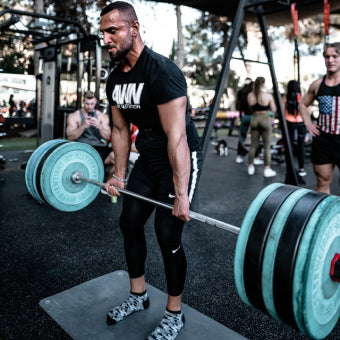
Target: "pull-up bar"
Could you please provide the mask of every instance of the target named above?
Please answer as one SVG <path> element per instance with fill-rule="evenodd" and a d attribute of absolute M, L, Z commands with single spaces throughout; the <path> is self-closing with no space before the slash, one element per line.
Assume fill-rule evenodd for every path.
<path fill-rule="evenodd" d="M 5 9 L 0 12 L 0 17 L 7 13 L 10 13 L 15 15 L 24 16 L 28 16 L 36 18 L 41 18 L 51 20 L 55 22 L 65 23 L 67 24 L 71 24 L 78 27 L 81 33 L 86 37 L 88 36 L 88 33 L 87 33 L 79 22 L 63 18 L 61 18 L 44 14 L 29 12 L 19 10 L 11 9 Z M 16 21 L 7 26 L 8 27 L 13 24 L 17 22 L 18 21 Z M 6 24 L 6 21 L 3 23 L 2 24 Z M 12 18 L 15 17 L 14 15 Z"/>
<path fill-rule="evenodd" d="M 20 18 L 18 16 L 14 15 L 12 15 L 11 18 L 1 23 L 0 24 L 0 31 L 2 31 L 8 29 L 10 26 L 15 24 L 20 21 Z"/>
<path fill-rule="evenodd" d="M 291 1 L 285 1 L 287 2 L 275 0 L 261 0 L 263 1 L 258 1 L 251 3 L 245 5 L 245 9 L 249 10 L 257 8 L 261 6 L 262 6 L 261 10 L 261 14 L 263 15 L 267 15 L 275 13 L 280 12 L 285 8 L 289 9 L 291 5 Z M 308 0 L 304 1 L 300 1 L 296 4 L 296 8 L 298 8 L 318 3 L 320 3 L 320 0 Z M 267 4 L 271 4 L 275 2 L 278 6 L 274 8 L 267 9 L 263 6 Z M 327 2 L 329 1 L 325 0 L 323 0 Z"/>
<path fill-rule="evenodd" d="M 232 59 L 239 60 L 243 60 L 241 61 L 248 62 L 262 64 L 268 65 L 268 62 L 256 60 L 241 58 L 243 57 L 232 57 Z"/>

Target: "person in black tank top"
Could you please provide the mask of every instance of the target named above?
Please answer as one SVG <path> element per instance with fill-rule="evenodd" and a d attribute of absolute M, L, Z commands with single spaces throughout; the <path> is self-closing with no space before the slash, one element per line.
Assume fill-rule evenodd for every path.
<path fill-rule="evenodd" d="M 123 196 L 123 206 L 120 218 L 120 226 L 123 235 L 125 254 L 130 281 L 130 294 L 124 303 L 111 309 L 107 316 L 107 324 L 115 324 L 134 312 L 148 308 L 149 300 L 146 289 L 145 274 L 146 242 L 144 232 L 144 225 L 155 209 L 155 218 L 154 222 L 157 239 L 162 254 L 168 291 L 168 297 L 165 314 L 156 328 L 147 339 L 174 339 L 184 325 L 184 317 L 181 307 L 182 294 L 184 289 L 187 264 L 182 239 L 182 233 L 185 222 L 190 220 L 189 209 L 200 176 L 202 157 L 198 133 L 189 115 L 186 82 L 181 70 L 170 60 L 156 53 L 144 45 L 139 32 L 140 26 L 134 8 L 128 3 L 117 1 L 104 8 L 101 13 L 100 28 L 103 35 L 103 39 L 111 58 L 116 64 L 108 78 L 106 87 L 107 97 L 111 106 L 113 123 L 112 140 L 115 157 L 115 172 L 112 178 L 106 182 L 106 189 L 110 195 L 119 196 L 116 187 L 123 188 L 127 185 L 127 189 L 147 197 L 173 205 L 172 211 L 152 205 L 128 196 Z M 130 149 L 129 124 L 134 124 L 139 130 L 135 145 L 140 154 L 126 183 L 127 161 Z"/>
<path fill-rule="evenodd" d="M 325 193 L 330 194 L 330 185 L 332 181 L 334 168 L 336 166 L 340 169 L 340 41 L 334 43 L 326 44 L 324 50 L 323 54 L 327 71 L 326 75 L 314 81 L 310 86 L 306 95 L 302 98 L 299 106 L 299 110 L 308 131 L 313 137 L 312 146 L 312 153 L 311 157 L 313 165 L 313 169 L 317 179 L 317 183 L 316 190 Z M 312 113 L 311 106 L 315 99 L 319 102 L 319 115 L 317 121 L 312 121 Z"/>
<path fill-rule="evenodd" d="M 108 176 L 111 177 L 114 171 L 114 154 L 111 147 L 108 146 L 108 142 L 111 137 L 111 130 L 109 118 L 108 116 L 95 109 L 97 102 L 94 92 L 90 91 L 86 91 L 84 94 L 84 107 L 70 114 L 67 119 L 66 134 L 68 140 L 80 142 L 88 144 L 95 148 L 102 158 L 104 165 L 108 165 Z"/>

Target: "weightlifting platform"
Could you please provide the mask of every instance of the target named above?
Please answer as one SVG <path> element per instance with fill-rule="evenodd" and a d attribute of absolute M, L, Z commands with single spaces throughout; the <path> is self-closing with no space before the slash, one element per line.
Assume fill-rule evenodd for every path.
<path fill-rule="evenodd" d="M 146 339 L 158 324 L 164 312 L 167 298 L 166 294 L 147 283 L 147 288 L 150 301 L 150 306 L 147 310 L 135 313 L 113 326 L 107 326 L 106 321 L 106 315 L 110 308 L 124 301 L 129 292 L 129 281 L 127 271 L 116 271 L 86 282 L 40 301 L 40 305 L 74 340 L 128 340 Z M 197 340 L 218 339 L 231 340 L 246 339 L 237 333 L 211 319 L 183 303 L 183 309 L 187 323 L 175 340 Z"/>

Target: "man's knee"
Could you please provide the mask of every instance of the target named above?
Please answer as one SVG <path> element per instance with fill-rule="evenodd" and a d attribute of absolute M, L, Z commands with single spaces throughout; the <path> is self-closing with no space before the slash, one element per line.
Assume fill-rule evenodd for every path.
<path fill-rule="evenodd" d="M 317 186 L 316 190 L 320 192 L 323 192 L 329 194 L 330 192 L 330 184 L 332 180 L 334 167 L 332 164 L 327 164 L 323 165 L 314 165 L 314 171 L 317 178 Z"/>
<path fill-rule="evenodd" d="M 320 181 L 326 182 L 330 182 L 332 179 L 334 167 L 332 164 L 326 164 L 322 165 L 314 165 L 314 171 L 317 177 Z"/>

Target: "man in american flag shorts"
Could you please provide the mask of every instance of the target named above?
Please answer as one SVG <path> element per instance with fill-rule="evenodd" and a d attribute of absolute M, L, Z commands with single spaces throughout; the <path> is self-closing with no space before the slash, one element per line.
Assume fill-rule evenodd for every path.
<path fill-rule="evenodd" d="M 314 172 L 317 178 L 317 185 L 316 190 L 322 192 L 330 194 L 330 184 L 332 180 L 335 165 L 340 169 L 340 42 L 330 43 L 325 45 L 323 54 L 327 71 L 326 75 L 314 81 L 310 86 L 307 93 L 302 99 L 299 106 L 299 110 L 309 133 L 313 136 L 311 161 L 312 160 Z M 319 116 L 314 123 L 311 118 L 312 111 L 310 107 L 315 99 L 319 104 Z"/>

